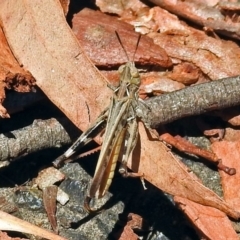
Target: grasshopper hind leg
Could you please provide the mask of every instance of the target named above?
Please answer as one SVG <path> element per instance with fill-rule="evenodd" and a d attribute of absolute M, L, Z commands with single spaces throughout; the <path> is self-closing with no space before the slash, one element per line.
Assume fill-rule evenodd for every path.
<path fill-rule="evenodd" d="M 140 178 L 144 189 L 146 189 L 144 181 L 144 174 L 137 173 L 133 172 L 129 172 L 127 168 L 127 162 L 129 157 L 136 145 L 138 140 L 138 123 L 135 118 L 134 118 L 130 120 L 128 124 L 129 126 L 127 130 L 127 135 L 124 146 L 125 149 L 124 150 L 125 153 L 122 158 L 119 169 L 119 173 L 124 177 L 126 178 L 129 177 Z"/>

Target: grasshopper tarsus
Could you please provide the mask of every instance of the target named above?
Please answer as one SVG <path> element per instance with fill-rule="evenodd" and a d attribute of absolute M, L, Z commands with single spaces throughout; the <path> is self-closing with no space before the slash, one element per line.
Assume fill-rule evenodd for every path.
<path fill-rule="evenodd" d="M 63 164 L 63 162 L 67 159 L 64 154 L 60 156 L 51 163 L 53 164 L 55 168 L 60 168 Z"/>
<path fill-rule="evenodd" d="M 86 196 L 86 198 L 84 200 L 84 207 L 86 211 L 90 214 L 98 214 L 102 212 L 104 210 L 102 209 L 94 209 L 90 207 L 90 205 L 92 198 L 88 196 Z"/>

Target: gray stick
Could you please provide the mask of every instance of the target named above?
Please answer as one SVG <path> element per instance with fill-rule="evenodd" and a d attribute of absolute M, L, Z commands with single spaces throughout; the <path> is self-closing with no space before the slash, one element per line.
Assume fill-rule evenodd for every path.
<path fill-rule="evenodd" d="M 148 99 L 137 109 L 137 114 L 146 124 L 152 128 L 155 128 L 160 125 L 188 116 L 198 115 L 207 112 L 214 110 L 221 109 L 233 106 L 240 104 L 240 76 L 235 77 L 226 78 L 185 88 L 181 90 Z"/>

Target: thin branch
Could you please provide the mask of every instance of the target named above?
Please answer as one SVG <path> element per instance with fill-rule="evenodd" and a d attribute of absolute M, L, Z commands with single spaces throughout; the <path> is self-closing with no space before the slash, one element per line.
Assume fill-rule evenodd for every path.
<path fill-rule="evenodd" d="M 137 111 L 138 116 L 145 122 L 145 124 L 153 128 L 155 128 L 160 125 L 188 116 L 192 116 L 202 114 L 214 110 L 224 109 L 225 108 L 238 105 L 240 104 L 240 76 L 234 77 L 226 78 L 185 88 L 181 90 L 148 99 L 142 104 Z"/>

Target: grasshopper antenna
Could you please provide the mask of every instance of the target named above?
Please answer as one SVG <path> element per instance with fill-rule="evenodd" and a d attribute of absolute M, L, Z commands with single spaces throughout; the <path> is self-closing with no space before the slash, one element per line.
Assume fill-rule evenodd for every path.
<path fill-rule="evenodd" d="M 128 60 L 129 61 L 130 61 L 129 57 L 125 48 L 124 45 L 123 45 L 119 35 L 117 31 L 115 31 L 115 33 L 120 44 L 123 49 L 126 56 Z M 137 51 L 141 37 L 141 34 L 139 34 L 135 50 L 134 52 L 132 61 L 134 61 L 135 55 Z"/>
<path fill-rule="evenodd" d="M 123 44 L 117 31 L 115 31 L 115 33 L 121 46 L 123 49 L 126 56 L 128 60 L 129 61 L 130 61 L 129 57 L 125 48 Z M 141 34 L 139 34 L 135 50 L 134 51 L 133 57 L 132 61 L 134 61 L 135 55 L 137 51 L 141 37 Z"/>
<path fill-rule="evenodd" d="M 141 37 L 141 34 L 139 34 L 137 42 L 136 47 L 134 52 L 132 61 L 134 61 L 135 55 L 137 51 Z"/>
<path fill-rule="evenodd" d="M 117 31 L 115 31 L 115 33 L 120 44 L 123 49 L 128 61 L 130 61 L 129 57 L 125 48 L 123 44 Z"/>

